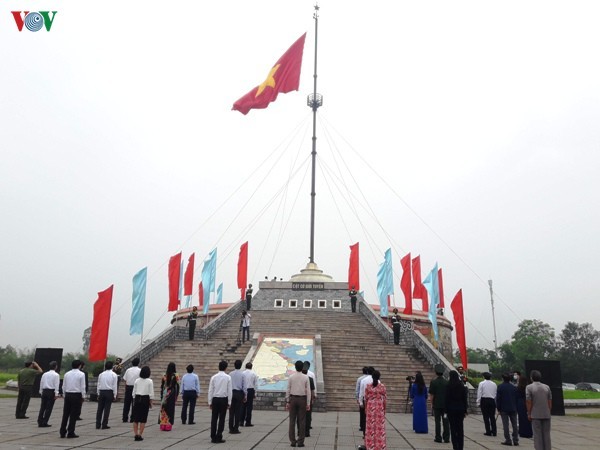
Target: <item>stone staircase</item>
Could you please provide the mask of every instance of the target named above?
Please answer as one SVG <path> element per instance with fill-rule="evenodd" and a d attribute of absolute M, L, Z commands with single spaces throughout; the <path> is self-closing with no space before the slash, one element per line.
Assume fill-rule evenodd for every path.
<path fill-rule="evenodd" d="M 258 332 L 265 336 L 305 337 L 320 334 L 322 338 L 323 371 L 327 410 L 352 411 L 357 408 L 354 396 L 356 380 L 364 366 L 372 366 L 381 372 L 381 379 L 388 391 L 388 412 L 405 412 L 408 383 L 405 378 L 420 369 L 428 385 L 434 374 L 431 365 L 418 355 L 415 349 L 404 345 L 388 344 L 362 314 L 338 311 L 299 310 L 252 310 L 251 336 Z M 250 348 L 250 342 L 237 346 L 240 318 L 236 315 L 222 323 L 219 329 L 208 338 L 193 341 L 177 340 L 167 346 L 156 356 L 149 361 L 141 363 L 150 365 L 157 395 L 160 388 L 160 380 L 169 362 L 176 362 L 178 374 L 183 375 L 188 364 L 193 364 L 201 382 L 201 401 L 206 401 L 209 379 L 218 369 L 218 362 L 222 359 L 227 360 L 231 370 L 236 359 L 244 360 Z"/>

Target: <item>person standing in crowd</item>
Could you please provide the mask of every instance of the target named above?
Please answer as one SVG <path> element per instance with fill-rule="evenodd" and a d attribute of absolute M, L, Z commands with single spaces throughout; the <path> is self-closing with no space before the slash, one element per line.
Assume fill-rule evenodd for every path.
<path fill-rule="evenodd" d="M 249 284 L 245 294 L 246 306 L 246 310 L 251 310 L 251 303 L 253 291 L 252 284 Z"/>
<path fill-rule="evenodd" d="M 531 422 L 529 421 L 527 413 L 526 400 L 526 388 L 529 383 L 527 377 L 520 375 L 517 387 L 517 401 L 518 423 L 519 436 L 522 438 L 532 438 L 533 434 Z"/>
<path fill-rule="evenodd" d="M 428 391 L 423 376 L 421 372 L 416 372 L 415 380 L 411 387 L 410 396 L 413 402 L 413 430 L 417 433 L 428 433 L 427 401 Z"/>
<path fill-rule="evenodd" d="M 218 368 L 219 372 L 211 377 L 209 384 L 208 395 L 208 405 L 212 412 L 211 423 L 211 443 L 226 443 L 223 439 L 223 433 L 226 414 L 232 402 L 232 384 L 231 377 L 225 371 L 228 365 L 226 361 L 221 361 Z"/>
<path fill-rule="evenodd" d="M 242 366 L 242 361 L 238 359 L 234 363 L 234 369 L 230 374 L 232 385 L 232 399 L 229 414 L 229 434 L 240 434 L 239 427 L 241 421 L 242 406 L 246 399 L 247 393 L 244 381 L 243 372 L 240 370 Z"/>
<path fill-rule="evenodd" d="M 311 395 L 309 400 L 310 408 L 306 411 L 305 428 L 305 437 L 310 437 L 310 430 L 312 427 L 312 412 L 314 403 L 316 396 L 316 386 L 313 379 L 309 375 L 309 380 Z M 305 361 L 303 367 L 302 373 L 308 376 L 308 370 L 311 364 L 307 361 Z"/>
<path fill-rule="evenodd" d="M 24 363 L 24 368 L 20 370 L 17 377 L 18 385 L 18 395 L 15 415 L 17 419 L 29 419 L 26 415 L 33 389 L 35 379 L 38 373 L 43 373 L 43 371 L 35 361 L 28 361 Z"/>
<path fill-rule="evenodd" d="M 159 422 L 165 431 L 169 431 L 174 423 L 176 401 L 180 390 L 179 377 L 176 372 L 176 366 L 174 362 L 169 362 L 165 375 L 163 375 L 161 383 L 161 411 L 159 419 Z M 171 427 L 167 426 L 169 423 Z"/>
<path fill-rule="evenodd" d="M 386 437 L 385 420 L 387 398 L 386 389 L 384 385 L 380 381 L 380 372 L 375 370 L 372 375 L 372 384 L 368 385 L 365 390 L 366 429 L 365 436 L 365 446 L 367 450 L 379 450 L 386 449 Z"/>
<path fill-rule="evenodd" d="M 521 378 L 521 372 L 516 370 L 515 370 L 512 375 L 511 379 L 511 383 L 515 385 L 516 386 L 518 386 L 520 378 Z"/>
<path fill-rule="evenodd" d="M 59 391 L 60 379 L 59 375 L 56 371 L 58 365 L 56 361 L 51 361 L 49 364 L 49 370 L 42 375 L 40 382 L 41 404 L 38 416 L 38 427 L 51 427 L 48 423 L 55 401 L 59 395 Z"/>
<path fill-rule="evenodd" d="M 64 375 L 62 388 L 64 399 L 63 415 L 59 432 L 61 438 L 75 438 L 79 437 L 75 432 L 76 422 L 81 412 L 81 407 L 85 397 L 86 393 L 85 375 L 80 369 L 83 363 L 79 360 L 72 361 L 72 369 Z"/>
<path fill-rule="evenodd" d="M 149 366 L 145 366 L 139 371 L 139 376 L 135 381 L 132 387 L 133 402 L 132 413 L 132 417 L 134 436 L 134 441 L 142 441 L 144 437 L 142 437 L 147 421 L 149 409 L 153 407 L 154 390 L 152 378 L 150 379 L 151 372 Z"/>
<path fill-rule="evenodd" d="M 497 436 L 497 429 L 495 417 L 496 407 L 495 401 L 497 392 L 497 386 L 495 382 L 491 381 L 491 373 L 487 372 L 483 372 L 484 380 L 479 383 L 477 394 L 477 405 L 481 408 L 484 424 L 486 436 Z"/>
<path fill-rule="evenodd" d="M 241 328 L 242 326 L 242 342 L 243 344 L 246 340 L 250 341 L 250 323 L 251 315 L 244 310 L 242 313 Z"/>
<path fill-rule="evenodd" d="M 306 413 L 310 408 L 310 383 L 308 375 L 302 373 L 304 363 L 299 360 L 295 364 L 296 372 L 289 377 L 286 392 L 286 408 L 289 412 L 289 437 L 292 447 L 304 447 L 306 425 L 305 423 Z M 296 438 L 296 424 L 298 428 L 298 435 Z"/>
<path fill-rule="evenodd" d="M 466 385 L 468 381 L 468 378 L 463 366 L 461 365 L 460 364 L 457 368 L 457 372 L 458 370 L 460 380 L 462 381 L 464 385 Z"/>
<path fill-rule="evenodd" d="M 139 366 L 140 361 L 141 360 L 137 357 L 132 360 L 132 367 L 128 368 L 123 376 L 123 380 L 125 381 L 125 389 L 123 407 L 122 419 L 123 423 L 133 422 L 133 418 L 129 415 L 132 404 L 133 396 L 133 390 L 135 382 L 140 376 L 140 372 L 141 370 Z"/>
<path fill-rule="evenodd" d="M 188 337 L 190 341 L 194 340 L 196 324 L 198 315 L 198 311 L 196 306 L 194 306 L 189 314 L 187 318 L 186 326 L 188 326 Z"/>
<path fill-rule="evenodd" d="M 351 311 L 356 314 L 357 294 L 358 294 L 355 288 L 355 286 L 352 286 L 351 290 L 350 290 L 348 295 L 349 295 L 351 303 Z"/>
<path fill-rule="evenodd" d="M 468 405 L 467 400 L 468 393 L 467 389 L 459 376 L 458 372 L 454 371 L 450 371 L 448 384 L 446 388 L 446 394 L 445 405 L 450 427 L 451 442 L 453 446 L 453 450 L 464 450 L 464 418 L 466 417 Z"/>
<path fill-rule="evenodd" d="M 535 450 L 551 450 L 551 422 L 552 394 L 549 386 L 541 382 L 542 377 L 540 371 L 532 370 L 530 375 L 532 383 L 526 387 L 526 402 L 528 417 L 532 424 L 534 446 Z"/>
<path fill-rule="evenodd" d="M 366 415 L 364 398 L 366 386 L 372 384 L 373 380 L 372 375 L 375 370 L 371 365 L 367 369 L 367 375 L 362 379 L 360 383 L 359 396 L 359 404 L 361 416 L 360 418 L 361 420 L 361 428 L 363 432 L 363 437 L 365 436 L 366 426 Z"/>
<path fill-rule="evenodd" d="M 393 314 L 391 317 L 391 321 L 393 332 L 394 339 L 394 343 L 395 345 L 399 345 L 400 341 L 400 332 L 401 318 L 396 307 L 395 309 L 394 307 Z"/>
<path fill-rule="evenodd" d="M 355 399 L 359 407 L 359 430 L 364 432 L 363 423 L 363 419 L 364 409 L 360 405 L 359 399 L 360 393 L 360 389 L 361 381 L 368 375 L 368 369 L 365 365 L 362 369 L 362 375 L 357 378 L 355 392 Z"/>
<path fill-rule="evenodd" d="M 448 419 L 445 410 L 445 404 L 446 390 L 448 382 L 443 376 L 444 370 L 444 366 L 440 364 L 436 364 L 434 369 L 436 373 L 437 377 L 430 382 L 429 393 L 431 396 L 431 402 L 434 415 L 435 427 L 435 436 L 434 441 L 439 443 L 443 442 L 448 443 L 450 440 L 450 435 Z"/>
<path fill-rule="evenodd" d="M 242 410 L 240 426 L 253 427 L 252 421 L 253 403 L 255 396 L 255 392 L 259 377 L 252 369 L 253 367 L 252 363 L 248 362 L 243 373 L 244 383 L 246 390 L 246 402 L 242 406 Z"/>
<path fill-rule="evenodd" d="M 118 357 L 117 357 L 113 366 L 113 372 L 119 376 L 122 374 L 122 368 L 123 370 L 122 363 L 122 358 Z"/>
<path fill-rule="evenodd" d="M 107 361 L 104 366 L 105 370 L 99 375 L 97 384 L 98 404 L 96 416 L 96 429 L 109 429 L 108 423 L 112 402 L 116 399 L 118 391 L 118 376 L 113 370 L 113 361 Z"/>
<path fill-rule="evenodd" d="M 502 374 L 503 382 L 497 387 L 496 403 L 496 407 L 501 416 L 504 435 L 504 440 L 501 445 L 511 446 L 513 445 L 518 446 L 519 437 L 518 433 L 517 412 L 517 389 L 511 382 L 512 378 L 509 373 Z M 509 420 L 512 427 L 512 441 L 509 427 Z"/>
<path fill-rule="evenodd" d="M 85 363 L 84 361 L 80 361 L 80 368 L 79 366 L 80 371 L 84 374 L 85 386 L 85 392 L 89 394 L 89 377 L 88 373 L 85 369 Z M 79 413 L 79 414 L 76 419 L 77 420 L 82 420 L 81 415 L 81 407 Z M 86 394 L 83 395 L 84 399 L 85 399 Z"/>
<path fill-rule="evenodd" d="M 187 423 L 191 425 L 195 424 L 194 420 L 196 401 L 200 394 L 200 384 L 198 375 L 194 373 L 194 366 L 190 364 L 186 368 L 187 373 L 181 379 L 182 400 L 183 400 L 181 416 L 183 426 Z M 188 415 L 188 405 L 189 407 L 189 418 Z"/>

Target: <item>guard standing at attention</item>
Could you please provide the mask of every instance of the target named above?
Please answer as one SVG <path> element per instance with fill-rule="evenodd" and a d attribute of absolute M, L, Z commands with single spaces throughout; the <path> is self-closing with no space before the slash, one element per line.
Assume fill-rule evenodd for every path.
<path fill-rule="evenodd" d="M 350 297 L 351 305 L 351 309 L 353 313 L 356 313 L 357 296 L 357 292 L 354 285 L 351 289 L 348 294 Z"/>
<path fill-rule="evenodd" d="M 246 300 L 246 310 L 250 310 L 251 308 L 251 303 L 253 291 L 252 284 L 249 284 L 247 289 L 246 290 L 245 298 Z"/>
<path fill-rule="evenodd" d="M 197 307 L 195 306 L 194 306 L 187 319 L 187 324 L 186 324 L 189 328 L 189 340 L 194 340 L 196 324 L 197 319 L 198 315 Z"/>
<path fill-rule="evenodd" d="M 393 327 L 394 343 L 395 345 L 399 345 L 400 335 L 400 326 L 401 318 L 399 314 L 398 313 L 398 309 L 394 307 L 393 314 L 391 317 L 392 329 Z"/>

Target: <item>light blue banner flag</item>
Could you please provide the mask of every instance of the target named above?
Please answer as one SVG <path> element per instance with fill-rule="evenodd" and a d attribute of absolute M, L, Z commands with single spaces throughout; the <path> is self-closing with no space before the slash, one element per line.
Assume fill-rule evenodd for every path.
<path fill-rule="evenodd" d="M 141 335 L 143 332 L 144 319 L 145 303 L 146 292 L 147 274 L 147 267 L 140 270 L 133 278 L 132 310 L 131 314 L 130 331 L 130 335 Z"/>
<path fill-rule="evenodd" d="M 223 285 L 223 283 L 222 283 L 218 286 L 216 296 L 217 297 L 216 302 L 216 304 L 222 304 Z"/>
<path fill-rule="evenodd" d="M 185 308 L 187 308 L 191 307 L 192 297 L 191 295 L 186 295 L 188 296 L 184 296 L 185 302 Z"/>
<path fill-rule="evenodd" d="M 439 339 L 438 333 L 437 318 L 437 306 L 439 303 L 439 289 L 438 266 L 437 262 L 434 267 L 423 282 L 423 286 L 424 285 L 428 292 L 430 302 L 428 314 L 429 319 L 432 325 L 432 328 L 434 332 L 434 338 L 437 342 Z"/>
<path fill-rule="evenodd" d="M 204 293 L 204 304 L 203 313 L 207 315 L 208 311 L 210 302 L 210 293 L 215 291 L 216 267 L 217 254 L 217 250 L 215 247 L 210 253 L 208 258 L 204 262 L 202 273 L 202 282 Z"/>
<path fill-rule="evenodd" d="M 384 262 L 380 265 L 377 276 L 377 291 L 380 304 L 380 317 L 388 317 L 388 304 L 387 297 L 394 294 L 392 270 L 392 263 L 391 248 L 385 251 L 385 257 Z"/>

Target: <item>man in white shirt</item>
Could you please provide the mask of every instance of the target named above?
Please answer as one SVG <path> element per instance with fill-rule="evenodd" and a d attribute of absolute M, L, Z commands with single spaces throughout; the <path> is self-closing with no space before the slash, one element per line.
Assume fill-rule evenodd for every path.
<path fill-rule="evenodd" d="M 194 373 L 194 368 L 191 364 L 186 367 L 187 373 L 182 377 L 181 382 L 182 399 L 183 401 L 181 415 L 181 419 L 184 426 L 187 422 L 191 425 L 195 424 L 194 419 L 195 408 L 197 399 L 200 393 L 200 384 L 198 375 Z M 189 422 L 188 419 L 188 405 L 189 407 Z"/>
<path fill-rule="evenodd" d="M 368 372 L 368 367 L 364 366 L 362 370 L 362 375 L 357 378 L 357 380 L 355 390 L 355 400 L 356 400 L 359 407 L 359 429 L 360 431 L 364 431 L 363 426 L 363 416 L 365 413 L 364 409 L 360 408 L 360 404 L 359 400 L 360 390 L 361 381 L 367 376 Z"/>
<path fill-rule="evenodd" d="M 360 411 L 360 421 L 361 419 L 360 427 L 363 432 L 363 437 L 366 429 L 366 415 L 364 398 L 365 394 L 366 386 L 373 383 L 372 373 L 376 370 L 370 365 L 367 369 L 367 375 L 362 379 L 360 383 L 359 394 L 359 399 L 358 399 Z"/>
<path fill-rule="evenodd" d="M 60 379 L 59 374 L 56 372 L 57 364 L 56 360 L 49 363 L 49 370 L 42 375 L 40 382 L 41 405 L 38 417 L 38 427 L 51 427 L 48 423 L 56 399 L 59 395 L 59 389 Z"/>
<path fill-rule="evenodd" d="M 495 417 L 496 405 L 497 386 L 495 382 L 491 381 L 491 373 L 483 372 L 484 380 L 479 383 L 477 397 L 477 405 L 481 408 L 485 429 L 485 436 L 497 436 L 497 429 Z"/>
<path fill-rule="evenodd" d="M 223 433 L 227 411 L 231 404 L 232 400 L 232 384 L 231 377 L 225 371 L 228 365 L 226 361 L 219 362 L 219 372 L 211 377 L 209 384 L 208 395 L 208 404 L 212 412 L 211 425 L 211 443 L 224 443 L 223 437 Z"/>
<path fill-rule="evenodd" d="M 250 341 L 250 323 L 251 315 L 244 310 L 242 313 L 241 328 L 242 326 L 242 342 L 243 344 L 246 340 Z"/>
<path fill-rule="evenodd" d="M 141 369 L 139 368 L 140 359 L 137 357 L 132 360 L 132 367 L 128 368 L 123 376 L 123 380 L 125 381 L 125 391 L 124 398 L 122 419 L 123 423 L 134 422 L 129 414 L 133 399 L 132 394 L 135 381 L 139 378 Z"/>
<path fill-rule="evenodd" d="M 105 370 L 99 375 L 97 384 L 98 404 L 96 419 L 96 429 L 111 429 L 108 425 L 108 421 L 113 400 L 116 400 L 118 389 L 118 375 L 113 370 L 113 362 L 108 360 L 105 364 Z"/>
<path fill-rule="evenodd" d="M 63 380 L 63 388 L 64 403 L 62 420 L 59 432 L 61 438 L 75 438 L 79 437 L 75 432 L 76 421 L 81 411 L 81 406 L 84 400 L 86 394 L 85 379 L 84 373 L 79 369 L 82 363 L 79 359 L 72 362 L 72 369 L 65 374 Z"/>
<path fill-rule="evenodd" d="M 255 391 L 259 376 L 252 369 L 253 366 L 251 362 L 248 362 L 242 375 L 244 380 L 244 385 L 246 389 L 246 402 L 243 404 L 240 425 L 241 426 L 253 427 L 252 420 L 253 402 L 255 395 Z"/>

